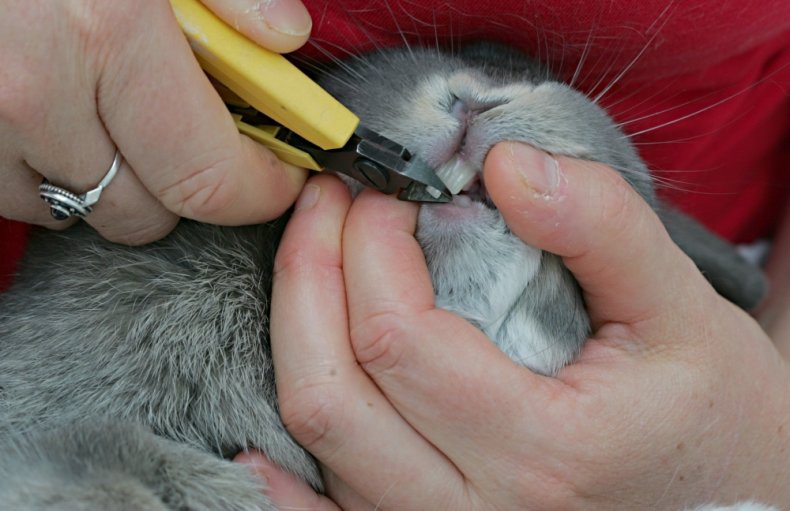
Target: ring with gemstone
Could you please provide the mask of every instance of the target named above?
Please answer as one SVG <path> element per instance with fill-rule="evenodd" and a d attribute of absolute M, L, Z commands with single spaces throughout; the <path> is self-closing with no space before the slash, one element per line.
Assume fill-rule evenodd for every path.
<path fill-rule="evenodd" d="M 72 217 L 83 218 L 92 211 L 92 207 L 98 202 L 102 192 L 109 184 L 115 176 L 122 162 L 122 156 L 117 149 L 113 161 L 105 176 L 96 187 L 82 194 L 77 194 L 63 188 L 54 185 L 45 178 L 39 188 L 39 195 L 50 207 L 50 214 L 57 220 L 65 220 Z"/>

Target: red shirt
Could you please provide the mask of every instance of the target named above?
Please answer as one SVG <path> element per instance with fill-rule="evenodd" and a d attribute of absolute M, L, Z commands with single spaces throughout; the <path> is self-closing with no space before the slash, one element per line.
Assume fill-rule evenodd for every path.
<path fill-rule="evenodd" d="M 574 85 L 592 97 L 604 92 L 600 102 L 622 124 L 661 183 L 661 194 L 731 241 L 746 242 L 774 233 L 790 191 L 790 3 L 785 0 L 698 1 L 646 0 L 640 2 L 565 0 L 546 1 L 470 0 L 454 1 L 414 0 L 306 0 L 314 21 L 313 40 L 300 52 L 301 56 L 326 59 L 325 52 L 341 56 L 382 46 L 414 44 L 451 46 L 465 40 L 492 39 L 516 45 L 549 65 L 557 75 L 570 81 L 576 73 Z M 24 241 L 27 227 L 0 220 L 0 290 L 5 276 L 12 271 Z"/>

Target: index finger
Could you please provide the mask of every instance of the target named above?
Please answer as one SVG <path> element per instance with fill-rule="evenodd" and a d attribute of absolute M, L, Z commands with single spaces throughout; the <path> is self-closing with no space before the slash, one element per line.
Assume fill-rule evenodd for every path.
<path fill-rule="evenodd" d="M 149 25 L 135 27 L 134 18 L 127 29 L 145 31 L 147 38 L 135 38 L 140 44 L 117 44 L 123 53 L 110 58 L 100 78 L 97 96 L 99 112 L 113 140 L 147 189 L 170 210 L 182 216 L 208 222 L 231 225 L 261 222 L 278 216 L 292 203 L 304 183 L 307 172 L 279 161 L 271 152 L 238 133 L 226 108 L 196 61 L 167 2 L 156 2 L 144 7 L 158 11 L 153 15 L 139 16 Z"/>
<path fill-rule="evenodd" d="M 311 180 L 297 203 L 296 210 L 287 227 L 277 253 L 272 295 L 271 336 L 280 411 L 284 423 L 294 438 L 362 496 L 386 509 L 394 502 L 408 509 L 436 509 L 442 507 L 425 502 L 421 497 L 431 492 L 436 503 L 451 501 L 463 492 L 463 480 L 447 459 L 405 422 L 358 365 L 350 346 L 343 274 L 346 270 L 342 259 L 341 232 L 350 201 L 345 186 L 332 177 L 320 175 Z M 425 468 L 422 472 L 414 471 L 415 466 Z"/>

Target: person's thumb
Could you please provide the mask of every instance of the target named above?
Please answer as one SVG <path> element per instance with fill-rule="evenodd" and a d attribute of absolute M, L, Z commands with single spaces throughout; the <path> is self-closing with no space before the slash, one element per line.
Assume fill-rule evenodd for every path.
<path fill-rule="evenodd" d="M 306 8 L 300 0 L 269 0 L 265 1 L 255 0 L 201 0 L 205 5 L 226 22 L 240 32 L 263 47 L 279 53 L 285 53 L 296 50 L 306 42 L 310 34 L 312 23 L 311 18 Z"/>
<path fill-rule="evenodd" d="M 582 287 L 589 312 L 596 326 L 609 322 L 633 324 L 669 313 L 674 315 L 688 303 L 700 302 L 701 294 L 713 291 L 688 257 L 672 242 L 662 224 L 649 206 L 625 181 L 619 174 L 603 164 L 547 154 L 523 143 L 505 142 L 493 147 L 485 161 L 484 180 L 488 193 L 501 212 L 512 231 L 527 243 L 561 256 Z"/>

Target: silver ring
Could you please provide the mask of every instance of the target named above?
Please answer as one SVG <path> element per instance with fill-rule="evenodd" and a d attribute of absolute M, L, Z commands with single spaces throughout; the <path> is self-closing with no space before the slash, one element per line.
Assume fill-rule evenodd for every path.
<path fill-rule="evenodd" d="M 39 188 L 39 195 L 50 207 L 50 214 L 57 220 L 65 220 L 71 217 L 83 218 L 92 211 L 92 207 L 97 203 L 103 190 L 107 187 L 115 176 L 122 162 L 122 156 L 117 149 L 112 163 L 105 176 L 96 187 L 82 194 L 77 194 L 63 188 L 53 185 L 45 178 Z"/>

